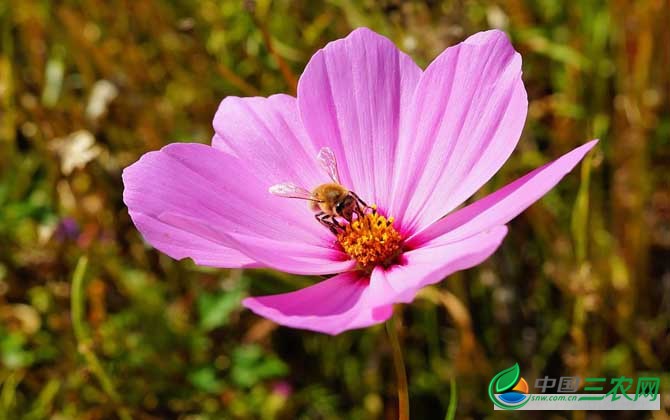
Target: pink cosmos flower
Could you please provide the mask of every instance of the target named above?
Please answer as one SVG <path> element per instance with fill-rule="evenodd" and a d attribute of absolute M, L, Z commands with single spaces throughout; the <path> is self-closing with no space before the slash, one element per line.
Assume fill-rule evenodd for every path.
<path fill-rule="evenodd" d="M 454 272 L 480 264 L 498 248 L 507 232 L 505 224 L 549 191 L 597 142 L 592 140 L 472 204 L 457 209 L 499 170 L 516 146 L 526 118 L 527 96 L 521 77 L 521 58 L 502 31 L 480 32 L 443 52 L 423 71 L 387 39 L 363 27 L 321 49 L 311 59 L 299 81 L 297 98 L 282 94 L 263 98 L 225 97 L 215 115 L 213 145 L 177 143 L 147 154 L 124 171 L 124 199 L 135 225 L 150 244 L 175 259 L 192 258 L 197 264 L 218 267 L 266 267 L 297 274 L 334 276 L 292 293 L 246 298 L 242 304 L 259 315 L 286 326 L 334 334 L 383 322 L 391 316 L 393 304 L 411 302 L 420 288 L 438 282 Z M 378 210 L 365 212 L 351 225 L 340 218 L 336 234 L 318 222 L 306 201 L 279 197 L 268 192 L 268 187 L 287 181 L 311 190 L 331 180 L 315 158 L 321 149 L 332 151 L 337 162 L 341 184 Z"/>

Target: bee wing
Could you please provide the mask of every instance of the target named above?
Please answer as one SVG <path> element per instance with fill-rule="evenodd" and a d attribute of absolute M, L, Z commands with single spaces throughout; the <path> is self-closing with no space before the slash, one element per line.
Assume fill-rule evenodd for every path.
<path fill-rule="evenodd" d="M 326 171 L 330 178 L 336 183 L 340 184 L 339 174 L 338 172 L 337 163 L 334 152 L 328 147 L 322 147 L 317 155 L 317 159 L 322 168 Z"/>
<path fill-rule="evenodd" d="M 281 183 L 273 185 L 269 188 L 269 192 L 274 195 L 287 198 L 295 198 L 314 201 L 318 201 L 311 192 L 290 182 Z"/>

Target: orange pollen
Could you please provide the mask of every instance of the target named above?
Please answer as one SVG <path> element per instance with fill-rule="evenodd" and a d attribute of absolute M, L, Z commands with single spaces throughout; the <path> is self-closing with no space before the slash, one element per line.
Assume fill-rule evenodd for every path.
<path fill-rule="evenodd" d="M 393 217 L 387 218 L 374 210 L 363 215 L 344 227 L 337 237 L 339 243 L 347 254 L 358 262 L 358 268 L 364 271 L 370 272 L 378 265 L 386 267 L 390 265 L 402 251 L 402 238 L 398 231 L 393 227 Z"/>

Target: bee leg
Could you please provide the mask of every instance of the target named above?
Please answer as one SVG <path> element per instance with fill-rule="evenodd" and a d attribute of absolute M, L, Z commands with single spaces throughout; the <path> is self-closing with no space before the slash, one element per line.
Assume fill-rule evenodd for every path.
<path fill-rule="evenodd" d="M 330 218 L 331 218 L 331 222 L 338 228 L 342 229 L 344 228 L 336 218 L 334 215 L 331 215 Z"/>
<path fill-rule="evenodd" d="M 364 201 L 355 193 L 351 190 L 350 193 L 356 200 L 357 212 L 359 216 L 363 216 L 365 212 L 365 210 L 369 208 L 373 210 L 374 213 L 376 210 L 376 208 L 371 207 Z M 361 204 L 363 207 L 363 209 L 361 209 Z"/>
<path fill-rule="evenodd" d="M 324 218 L 328 216 L 323 212 L 319 212 L 314 215 L 315 219 L 320 223 L 324 225 L 324 226 L 331 227 L 330 224 Z"/>
<path fill-rule="evenodd" d="M 367 205 L 357 194 L 352 191 L 350 191 L 350 195 L 351 193 L 357 201 L 365 207 L 367 208 L 371 207 Z"/>
<path fill-rule="evenodd" d="M 320 212 L 316 214 L 315 215 L 316 220 L 320 222 L 323 225 L 329 228 L 334 235 L 338 235 L 338 230 L 337 232 L 336 226 L 333 222 L 326 220 L 330 216 L 323 212 Z M 337 224 L 338 227 L 340 225 L 338 224 Z"/>

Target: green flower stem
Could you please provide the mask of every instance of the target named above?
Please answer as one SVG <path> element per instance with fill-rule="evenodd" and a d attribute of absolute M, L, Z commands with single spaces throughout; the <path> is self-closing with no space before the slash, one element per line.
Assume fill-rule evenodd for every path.
<path fill-rule="evenodd" d="M 396 379 L 398 398 L 398 402 L 399 420 L 409 420 L 409 406 L 408 387 L 404 361 L 396 329 L 395 312 L 386 323 L 386 328 L 391 346 Z"/>
<path fill-rule="evenodd" d="M 446 415 L 445 420 L 454 420 L 455 418 L 457 406 L 457 398 L 458 398 L 456 381 L 455 378 L 455 374 L 452 374 L 450 381 L 450 398 L 448 408 Z"/>
<path fill-rule="evenodd" d="M 99 360 L 92 349 L 92 341 L 88 334 L 84 319 L 84 307 L 85 303 L 84 294 L 84 282 L 88 259 L 83 255 L 78 261 L 73 276 L 71 290 L 71 317 L 78 350 L 84 358 L 89 368 L 98 380 L 103 390 L 114 403 L 115 403 L 117 414 L 121 420 L 130 420 L 132 419 L 126 408 L 122 406 L 121 399 L 114 386 Z"/>

